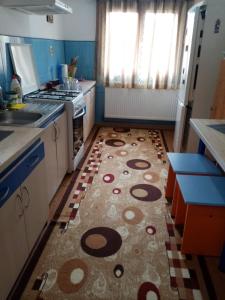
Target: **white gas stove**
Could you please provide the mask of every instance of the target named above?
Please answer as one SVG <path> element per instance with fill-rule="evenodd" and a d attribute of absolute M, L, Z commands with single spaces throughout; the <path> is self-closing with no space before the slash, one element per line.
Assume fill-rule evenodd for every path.
<path fill-rule="evenodd" d="M 83 117 L 86 112 L 86 106 L 84 100 L 82 91 L 70 90 L 64 90 L 52 89 L 50 90 L 39 90 L 28 94 L 24 97 L 26 101 L 33 100 L 37 100 L 45 102 L 51 102 L 64 103 L 67 112 L 68 124 L 69 157 L 68 168 L 68 172 L 71 172 L 76 169 L 77 166 L 82 158 L 84 154 L 83 129 Z"/>

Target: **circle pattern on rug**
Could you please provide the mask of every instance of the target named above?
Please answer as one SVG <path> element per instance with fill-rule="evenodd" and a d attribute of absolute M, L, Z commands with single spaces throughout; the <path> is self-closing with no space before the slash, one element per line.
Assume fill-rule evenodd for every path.
<path fill-rule="evenodd" d="M 113 182 L 115 178 L 114 175 L 110 174 L 105 174 L 103 177 L 103 181 L 106 183 L 112 183 Z"/>
<path fill-rule="evenodd" d="M 128 155 L 128 152 L 124 150 L 119 150 L 115 152 L 117 156 L 124 157 Z"/>
<path fill-rule="evenodd" d="M 145 180 L 152 183 L 158 182 L 160 178 L 158 174 L 154 172 L 147 172 L 143 174 L 143 176 L 144 180 Z"/>
<path fill-rule="evenodd" d="M 86 280 L 88 273 L 88 268 L 87 266 L 82 260 L 78 259 L 73 259 L 64 263 L 63 265 L 60 269 L 58 275 L 57 282 L 60 289 L 62 291 L 67 294 L 70 294 L 76 292 L 82 287 Z"/>
<path fill-rule="evenodd" d="M 105 144 L 109 146 L 116 147 L 120 147 L 125 145 L 126 144 L 123 140 L 117 139 L 109 139 L 105 141 Z"/>
<path fill-rule="evenodd" d="M 124 175 L 128 175 L 129 173 L 129 171 L 128 170 L 124 170 L 123 173 Z"/>
<path fill-rule="evenodd" d="M 130 128 L 113 128 L 113 129 L 115 132 L 124 133 L 130 132 Z"/>
<path fill-rule="evenodd" d="M 108 159 L 113 159 L 113 157 L 114 156 L 110 155 L 109 154 Z"/>
<path fill-rule="evenodd" d="M 143 137 L 139 137 L 136 139 L 140 142 L 144 142 L 145 140 L 145 138 Z"/>
<path fill-rule="evenodd" d="M 154 235 L 156 232 L 156 228 L 155 227 L 151 225 L 152 226 L 147 226 L 146 229 L 147 234 L 152 235 Z"/>
<path fill-rule="evenodd" d="M 137 146 L 137 144 L 136 143 L 132 143 L 131 146 Z"/>
<path fill-rule="evenodd" d="M 143 201 L 147 201 L 152 202 L 157 200 L 161 198 L 162 194 L 160 190 L 156 187 L 152 185 L 144 184 L 139 184 L 134 186 L 130 189 L 130 193 L 135 199 Z"/>
<path fill-rule="evenodd" d="M 122 265 L 119 264 L 115 266 L 114 271 L 113 271 L 116 278 L 121 278 L 122 277 L 124 273 L 124 269 Z"/>
<path fill-rule="evenodd" d="M 110 133 L 109 132 L 108 137 L 112 138 L 116 138 L 118 135 L 115 133 Z"/>
<path fill-rule="evenodd" d="M 145 300 L 150 299 L 159 300 L 160 298 L 160 294 L 158 289 L 153 283 L 149 282 L 144 282 L 140 287 L 138 291 L 138 295 L 137 299 L 140 300 Z"/>
<path fill-rule="evenodd" d="M 123 212 L 123 220 L 127 223 L 133 225 L 135 225 L 139 223 L 143 220 L 144 216 L 142 212 L 139 208 L 135 207 L 127 207 Z"/>
<path fill-rule="evenodd" d="M 119 233 L 113 229 L 106 227 L 97 227 L 89 230 L 85 233 L 84 234 L 81 239 L 81 246 L 83 250 L 83 251 L 92 256 L 99 257 L 105 257 L 110 256 L 116 253 L 120 248 L 122 244 L 122 239 Z M 106 241 L 106 243 L 103 242 Z"/>
<path fill-rule="evenodd" d="M 148 161 L 140 159 L 133 159 L 126 162 L 127 166 L 133 169 L 140 170 L 145 170 L 150 168 L 151 166 L 151 165 Z"/>
<path fill-rule="evenodd" d="M 120 194 L 121 193 L 121 189 L 117 188 L 116 188 L 114 189 L 113 190 L 113 194 Z"/>

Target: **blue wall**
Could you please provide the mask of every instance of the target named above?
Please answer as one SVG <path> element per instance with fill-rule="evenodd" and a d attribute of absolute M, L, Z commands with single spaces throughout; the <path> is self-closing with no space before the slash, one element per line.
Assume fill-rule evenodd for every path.
<path fill-rule="evenodd" d="M 65 44 L 65 59 L 67 64 L 69 64 L 71 60 L 71 58 L 78 56 L 78 68 L 75 77 L 79 79 L 94 80 L 95 80 L 95 59 L 96 55 L 95 54 L 96 42 L 94 41 L 65 41 L 64 46 Z"/>
<path fill-rule="evenodd" d="M 53 80 L 58 78 L 58 65 L 61 64 L 65 63 L 64 41 L 52 40 L 47 39 L 25 38 L 25 43 L 28 43 L 32 45 L 34 56 L 35 61 L 39 77 L 39 80 L 41 84 L 46 82 L 50 80 Z M 51 45 L 53 47 L 53 51 L 51 55 L 50 50 Z"/>

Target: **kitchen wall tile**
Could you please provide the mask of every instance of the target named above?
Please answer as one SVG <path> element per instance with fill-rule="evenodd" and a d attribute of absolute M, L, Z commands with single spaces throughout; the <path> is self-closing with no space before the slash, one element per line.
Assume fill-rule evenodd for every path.
<path fill-rule="evenodd" d="M 25 38 L 25 43 L 29 43 L 32 44 L 34 55 L 34 57 L 39 77 L 39 80 L 41 84 L 46 82 L 50 80 L 53 80 L 58 78 L 58 65 L 64 63 L 65 63 L 64 41 L 33 38 Z"/>
<path fill-rule="evenodd" d="M 89 80 L 95 80 L 95 58 L 96 42 L 94 41 L 65 41 L 65 59 L 67 64 L 69 64 L 71 60 L 71 58 L 77 56 L 79 57 L 78 62 L 78 67 L 76 75 L 76 78 L 81 79 L 81 78 Z"/>

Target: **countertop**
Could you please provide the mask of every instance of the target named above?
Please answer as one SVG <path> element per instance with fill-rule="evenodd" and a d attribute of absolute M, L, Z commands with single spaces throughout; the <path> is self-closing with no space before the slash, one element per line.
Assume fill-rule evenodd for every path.
<path fill-rule="evenodd" d="M 36 140 L 40 137 L 44 129 L 36 128 L 20 127 L 4 126 L 0 126 L 0 131 L 12 131 L 14 132 L 0 142 L 0 173 L 11 163 L 31 145 Z"/>
<path fill-rule="evenodd" d="M 194 130 L 211 153 L 217 162 L 225 172 L 225 133 L 223 133 L 215 129 L 210 127 L 212 125 L 224 125 L 224 130 L 225 128 L 225 120 L 211 119 L 191 119 L 190 122 L 191 125 Z"/>
<path fill-rule="evenodd" d="M 82 89 L 84 95 L 93 87 L 96 85 L 96 81 L 92 81 L 86 80 L 84 81 L 79 81 L 79 83 Z"/>

